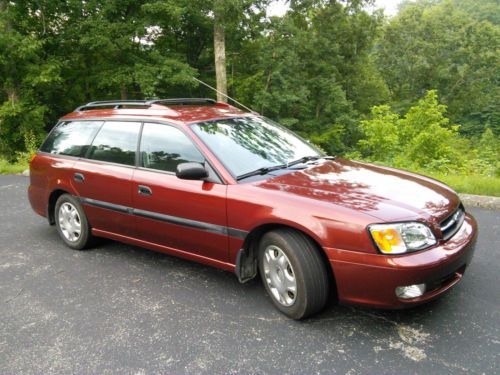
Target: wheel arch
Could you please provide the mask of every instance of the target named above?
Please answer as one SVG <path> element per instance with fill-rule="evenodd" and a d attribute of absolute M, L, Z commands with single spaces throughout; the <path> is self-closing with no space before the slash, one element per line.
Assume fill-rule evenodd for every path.
<path fill-rule="evenodd" d="M 60 188 L 56 188 L 58 189 L 53 190 L 49 196 L 47 208 L 47 217 L 50 225 L 54 225 L 55 223 L 55 206 L 58 199 L 61 195 L 66 194 L 70 194 L 68 191 Z"/>
<path fill-rule="evenodd" d="M 334 272 L 324 250 L 317 237 L 307 232 L 309 232 L 299 227 L 282 223 L 264 223 L 252 229 L 245 238 L 242 248 L 239 252 L 245 254 L 245 255 L 238 258 L 236 266 L 238 278 L 245 281 L 254 277 L 257 275 L 257 269 L 256 265 L 258 256 L 258 245 L 260 240 L 264 234 L 270 231 L 280 229 L 290 229 L 300 233 L 310 240 L 316 247 L 326 267 L 331 284 L 331 292 L 334 293 L 335 299 L 337 296 L 337 286 Z M 240 276 L 245 270 L 249 271 L 250 269 L 254 269 L 253 276 L 245 278 Z"/>

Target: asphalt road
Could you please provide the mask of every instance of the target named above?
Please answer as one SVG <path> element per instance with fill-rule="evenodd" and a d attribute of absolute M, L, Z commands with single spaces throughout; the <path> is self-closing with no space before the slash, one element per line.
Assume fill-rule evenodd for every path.
<path fill-rule="evenodd" d="M 300 322 L 289 320 L 275 310 L 259 281 L 241 285 L 232 274 L 158 253 L 113 242 L 105 242 L 93 250 L 85 252 L 72 251 L 64 246 L 53 227 L 31 210 L 26 195 L 27 177 L 0 175 L 0 374 L 147 374 L 158 373 L 251 374 L 274 373 L 311 374 L 500 374 L 500 269 L 500 211 L 470 209 L 479 221 L 480 235 L 474 260 L 460 283 L 444 297 L 422 307 L 404 311 L 381 311 L 332 305 L 315 318 Z"/>

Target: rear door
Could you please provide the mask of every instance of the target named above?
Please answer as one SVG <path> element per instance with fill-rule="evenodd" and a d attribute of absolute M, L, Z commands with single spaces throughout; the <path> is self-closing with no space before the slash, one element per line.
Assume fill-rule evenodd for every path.
<path fill-rule="evenodd" d="M 140 165 L 134 174 L 132 188 L 133 205 L 137 223 L 137 236 L 143 240 L 175 249 L 224 262 L 228 261 L 228 244 L 226 216 L 226 184 L 213 182 L 180 180 L 175 174 L 177 164 L 184 162 L 196 162 L 205 163 L 205 159 L 187 135 L 176 127 L 164 124 L 152 123 L 144 123 L 140 146 Z"/>
<path fill-rule="evenodd" d="M 91 146 L 87 151 L 84 158 L 78 160 L 74 166 L 73 183 L 80 197 L 91 226 L 95 229 L 131 237 L 135 236 L 135 223 L 131 213 L 132 199 L 132 179 L 135 163 L 138 140 L 141 126 L 141 122 L 129 121 L 105 121 L 101 127 L 94 139 Z"/>

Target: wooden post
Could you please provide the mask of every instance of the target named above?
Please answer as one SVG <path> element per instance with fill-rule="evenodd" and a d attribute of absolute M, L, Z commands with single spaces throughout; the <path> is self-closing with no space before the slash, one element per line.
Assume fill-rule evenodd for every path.
<path fill-rule="evenodd" d="M 227 102 L 227 98 L 223 95 L 221 93 L 227 95 L 227 84 L 226 65 L 225 42 L 225 33 L 222 12 L 222 7 L 218 0 L 216 0 L 214 7 L 214 54 L 215 60 L 216 82 L 216 88 L 220 93 L 217 94 L 217 101 L 223 102 Z"/>

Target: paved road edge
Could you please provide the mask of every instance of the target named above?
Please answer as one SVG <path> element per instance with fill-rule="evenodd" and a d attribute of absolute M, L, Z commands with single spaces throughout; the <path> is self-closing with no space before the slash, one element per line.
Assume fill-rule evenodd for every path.
<path fill-rule="evenodd" d="M 468 194 L 459 194 L 460 197 L 464 205 L 469 208 L 474 207 L 482 208 L 495 209 L 500 210 L 500 197 L 484 196 Z"/>

